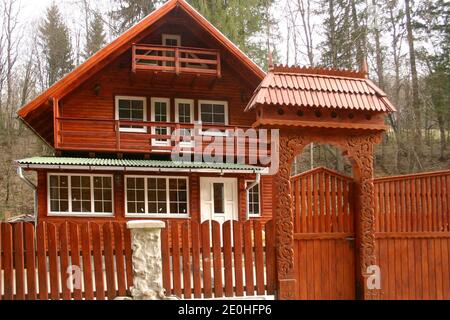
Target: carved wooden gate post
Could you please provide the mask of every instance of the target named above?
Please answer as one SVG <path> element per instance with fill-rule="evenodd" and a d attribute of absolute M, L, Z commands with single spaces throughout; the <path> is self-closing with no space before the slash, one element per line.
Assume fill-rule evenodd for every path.
<path fill-rule="evenodd" d="M 281 130 L 279 141 L 279 169 L 274 181 L 274 192 L 273 196 L 275 207 L 275 213 L 277 253 L 278 299 L 284 300 L 297 299 L 297 289 L 296 276 L 294 268 L 294 236 L 293 213 L 293 200 L 291 194 L 291 165 L 294 158 L 297 154 L 304 146 L 304 139 L 297 135 Z"/>

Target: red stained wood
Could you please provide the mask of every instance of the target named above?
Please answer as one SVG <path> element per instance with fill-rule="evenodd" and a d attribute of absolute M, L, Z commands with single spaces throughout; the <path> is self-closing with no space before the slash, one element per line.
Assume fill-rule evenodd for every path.
<path fill-rule="evenodd" d="M 252 235 L 253 237 L 252 230 L 252 221 L 246 221 L 243 226 L 244 238 L 244 251 L 245 273 L 245 280 L 246 294 L 250 296 L 254 295 L 254 280 L 253 257 L 253 250 Z"/>
<path fill-rule="evenodd" d="M 173 291 L 175 296 L 182 298 L 181 272 L 181 268 L 180 263 L 181 263 L 180 252 L 180 241 L 179 222 L 173 221 L 171 225 L 172 252 L 173 274 Z"/>
<path fill-rule="evenodd" d="M 265 295 L 264 276 L 264 251 L 263 253 L 264 248 L 263 239 L 262 234 L 263 236 L 263 229 L 260 221 L 254 221 L 254 238 L 255 258 L 255 262 L 256 284 L 256 289 L 257 295 Z"/>
<path fill-rule="evenodd" d="M 236 296 L 243 296 L 244 294 L 243 276 L 242 251 L 242 223 L 236 220 L 233 224 L 233 229 L 234 251 L 234 258 L 235 280 L 235 292 Z"/>
<path fill-rule="evenodd" d="M 123 228 L 124 236 L 124 244 L 125 260 L 126 274 L 126 278 L 127 288 L 131 288 L 133 285 L 133 280 L 132 259 L 132 252 L 131 237 L 131 233 L 129 229 L 127 228 L 125 224 L 124 224 Z"/>
<path fill-rule="evenodd" d="M 185 222 L 181 225 L 182 231 L 182 244 L 183 278 L 183 285 L 184 291 L 183 289 L 185 299 L 190 299 L 192 295 L 191 280 L 191 265 L 190 261 L 191 251 L 190 244 L 189 223 Z"/>
<path fill-rule="evenodd" d="M 53 300 L 58 300 L 60 297 L 59 283 L 58 262 L 58 257 L 57 234 L 57 230 L 55 225 L 48 223 L 47 226 L 48 248 L 49 266 L 50 288 L 50 298 Z"/>
<path fill-rule="evenodd" d="M 201 225 L 201 229 L 202 251 L 203 273 L 203 290 L 205 298 L 211 298 L 212 296 L 211 270 L 211 262 L 210 229 L 210 224 L 208 220 Z"/>
<path fill-rule="evenodd" d="M 76 274 L 75 270 L 82 267 L 80 256 L 80 229 L 78 224 L 74 223 L 69 223 L 70 237 L 70 252 L 71 260 L 72 274 Z M 82 294 L 82 289 L 78 287 L 74 286 L 73 289 L 73 295 L 75 300 L 81 300 L 83 295 Z M 76 279 L 72 279 L 76 283 Z M 67 283 L 63 283 L 63 285 L 67 285 Z M 69 272 L 66 270 L 62 272 Z"/>
<path fill-rule="evenodd" d="M 4 284 L 4 300 L 13 300 L 14 295 L 14 277 L 13 273 L 14 269 L 13 243 L 13 230 L 11 224 L 2 224 L 2 233 L 3 237 L 2 241 L 3 249 L 3 262 Z"/>
<path fill-rule="evenodd" d="M 232 255 L 233 248 L 232 245 L 232 235 L 231 230 L 232 226 L 231 221 L 226 221 L 223 225 L 223 243 L 224 265 L 225 287 L 225 297 L 233 297 L 233 288 Z"/>
<path fill-rule="evenodd" d="M 67 300 L 72 299 L 72 293 L 71 288 L 67 285 L 68 275 L 66 271 L 68 270 L 70 260 L 69 230 L 69 226 L 67 221 L 60 226 L 59 232 L 60 250 L 59 252 L 60 256 L 60 266 L 62 271 L 61 275 L 62 293 L 62 299 Z"/>
<path fill-rule="evenodd" d="M 94 266 L 95 282 L 95 296 L 96 300 L 105 300 L 105 285 L 103 275 L 103 262 L 102 258 L 103 256 L 101 243 L 102 243 L 100 226 L 98 224 L 92 223 L 91 226 L 92 235 L 93 253 Z"/>
<path fill-rule="evenodd" d="M 37 298 L 36 260 L 35 232 L 33 225 L 29 223 L 25 223 L 24 226 L 25 239 L 25 243 L 26 261 L 25 259 L 26 267 L 27 291 L 27 300 L 36 300 Z M 0 228 L 0 249 L 1 247 L 1 225 Z M 0 259 L 0 267 L 1 265 L 1 257 Z M 0 281 L 0 288 L 1 286 L 1 279 Z"/>
<path fill-rule="evenodd" d="M 115 299 L 116 295 L 115 276 L 114 269 L 114 262 L 113 245 L 112 247 L 113 240 L 112 231 L 112 227 L 111 223 L 103 224 L 103 236 L 104 244 L 105 266 L 106 277 L 107 291 L 107 296 L 109 300 Z"/>
<path fill-rule="evenodd" d="M 162 229 L 161 234 L 161 239 L 162 261 L 162 270 L 163 286 L 167 295 L 171 295 L 172 294 L 171 287 L 171 282 L 170 278 L 171 274 L 170 269 L 170 256 L 169 233 L 169 223 L 168 225 L 167 223 L 166 228 Z"/>
<path fill-rule="evenodd" d="M 24 242 L 23 223 L 18 223 L 14 225 L 14 256 L 15 278 L 15 300 L 25 300 L 25 269 Z"/>
<path fill-rule="evenodd" d="M 86 223 L 81 226 L 82 257 L 83 265 L 84 287 L 84 298 L 87 300 L 94 300 L 94 293 L 92 277 L 91 248 L 90 223 Z M 120 270 L 120 266 L 118 264 L 117 269 Z M 121 238 L 119 243 L 122 243 Z"/>
<path fill-rule="evenodd" d="M 122 224 L 116 222 L 113 223 L 114 239 L 115 257 L 117 280 L 118 296 L 125 296 L 127 287 L 126 282 L 125 263 L 123 236 L 124 237 L 122 230 Z M 89 239 L 88 237 L 84 237 L 84 239 Z"/>
<path fill-rule="evenodd" d="M 193 274 L 194 296 L 196 298 L 200 298 L 202 293 L 202 284 L 200 268 L 200 228 L 198 223 L 194 221 L 191 221 L 191 225 L 192 247 L 192 258 Z"/>
<path fill-rule="evenodd" d="M 39 289 L 39 300 L 48 300 L 48 286 L 47 281 L 48 277 L 47 270 L 47 246 L 46 241 L 47 225 L 44 223 L 39 223 L 37 227 L 37 249 L 38 267 Z"/>
<path fill-rule="evenodd" d="M 223 296 L 223 292 L 222 259 L 222 238 L 220 224 L 214 220 L 212 223 L 212 233 L 213 255 L 214 282 L 214 296 L 217 298 Z"/>

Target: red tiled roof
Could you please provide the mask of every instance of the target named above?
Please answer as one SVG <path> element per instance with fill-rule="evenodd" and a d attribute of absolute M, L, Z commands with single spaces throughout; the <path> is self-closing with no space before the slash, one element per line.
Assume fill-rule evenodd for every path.
<path fill-rule="evenodd" d="M 274 67 L 267 75 L 261 84 L 256 90 L 253 97 L 245 110 L 250 110 L 259 104 L 266 105 L 294 106 L 360 110 L 386 112 L 396 112 L 395 108 L 388 99 L 386 94 L 367 78 L 365 73 L 342 70 L 333 70 L 317 68 L 282 67 Z"/>

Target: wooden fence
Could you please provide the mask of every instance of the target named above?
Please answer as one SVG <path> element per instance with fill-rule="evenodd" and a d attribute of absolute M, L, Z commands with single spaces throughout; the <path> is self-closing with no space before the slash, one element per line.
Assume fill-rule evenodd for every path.
<path fill-rule="evenodd" d="M 162 233 L 163 284 L 167 294 L 187 299 L 196 298 L 215 298 L 239 296 L 273 295 L 275 290 L 275 255 L 273 222 L 269 221 L 264 225 L 258 221 L 239 222 L 235 221 L 227 221 L 222 226 L 217 222 L 205 222 L 201 224 L 193 221 L 189 222 L 182 222 L 170 221 Z"/>
<path fill-rule="evenodd" d="M 439 172 L 375 179 L 375 208 L 377 253 L 381 271 L 381 299 L 450 299 L 450 171 Z"/>
<path fill-rule="evenodd" d="M 61 299 L 68 300 L 94 300 L 113 299 L 118 296 L 125 296 L 132 283 L 131 249 L 130 234 L 123 223 L 107 223 L 100 226 L 94 223 L 88 223 L 80 225 L 72 223 L 65 223 L 58 225 L 47 223 L 39 223 L 36 229 L 32 224 L 24 223 L 11 224 L 1 223 L 0 231 L 0 299 L 9 300 L 57 300 Z M 73 277 L 69 278 L 72 273 Z"/>

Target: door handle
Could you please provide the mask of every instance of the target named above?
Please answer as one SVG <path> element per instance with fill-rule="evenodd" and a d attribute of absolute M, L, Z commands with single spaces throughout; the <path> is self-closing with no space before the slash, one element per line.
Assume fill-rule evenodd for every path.
<path fill-rule="evenodd" d="M 356 238 L 354 237 L 346 237 L 345 240 L 349 242 L 352 242 L 356 240 Z"/>

